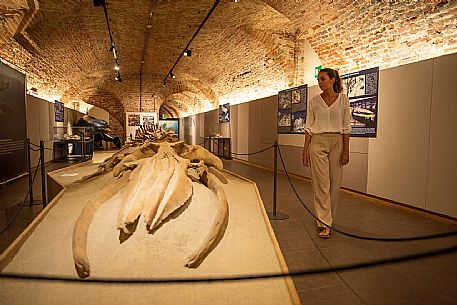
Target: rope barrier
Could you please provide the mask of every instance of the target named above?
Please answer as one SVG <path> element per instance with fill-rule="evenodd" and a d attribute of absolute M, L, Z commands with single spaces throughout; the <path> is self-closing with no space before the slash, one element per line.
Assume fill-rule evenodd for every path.
<path fill-rule="evenodd" d="M 55 276 L 35 274 L 24 274 L 8 272 L 0 273 L 0 278 L 7 279 L 40 281 L 63 282 L 72 282 L 98 284 L 168 284 L 191 283 L 226 282 L 266 279 L 308 275 L 347 271 L 390 264 L 395 264 L 420 259 L 433 257 L 457 252 L 457 245 L 450 247 L 391 258 L 374 260 L 366 262 L 350 264 L 327 268 L 315 268 L 305 269 L 289 272 L 278 272 L 240 275 L 236 276 L 220 277 L 167 278 L 139 278 L 135 279 L 123 278 L 102 278 L 80 279 L 75 277 L 63 276 Z"/>
<path fill-rule="evenodd" d="M 41 159 L 39 159 L 37 164 L 32 183 L 29 187 L 27 194 L 22 202 L 22 204 L 17 204 L 15 205 L 19 207 L 19 209 L 17 209 L 10 222 L 11 223 L 8 223 L 6 227 L 0 231 L 0 235 L 4 234 L 12 225 L 16 220 L 20 213 L 24 207 L 30 206 L 31 205 L 26 205 L 24 204 L 28 197 L 29 197 L 30 191 L 35 180 L 37 172 L 41 162 Z"/>
<path fill-rule="evenodd" d="M 237 153 L 231 152 L 231 154 L 238 155 L 251 155 L 260 153 L 268 150 L 276 146 L 273 145 L 269 147 L 256 152 L 250 153 Z"/>
<path fill-rule="evenodd" d="M 167 284 L 190 283 L 224 282 L 237 281 L 255 280 L 296 276 L 300 276 L 333 272 L 338 272 L 392 264 L 443 255 L 457 252 L 457 245 L 449 247 L 391 258 L 375 260 L 367 262 L 357 263 L 327 268 L 317 268 L 305 269 L 284 273 L 285 272 L 267 273 L 251 274 L 223 277 L 204 277 L 182 278 L 140 278 L 136 279 L 120 278 L 103 278 L 81 279 L 73 277 L 41 275 L 37 274 L 4 273 L 0 273 L 0 278 L 9 279 L 42 281 L 92 283 L 95 284 Z M 431 235 L 423 236 L 395 238 L 384 238 L 361 236 L 354 234 L 345 232 L 330 226 L 327 226 L 344 235 L 360 239 L 382 241 L 405 241 L 429 239 L 448 236 L 457 234 L 457 231 L 453 232 L 440 233 Z M 326 226 L 326 224 L 319 220 L 311 210 L 307 207 L 298 194 L 291 180 L 286 168 L 279 146 L 278 145 L 279 156 L 289 183 L 300 202 L 312 217 Z M 4 233 L 12 223 L 11 223 L 0 234 Z M 33 180 L 35 179 L 37 171 L 36 169 Z M 275 147 L 274 145 L 262 151 Z M 41 164 L 39 160 L 37 167 Z M 28 198 L 28 194 L 24 201 Z"/>
<path fill-rule="evenodd" d="M 34 150 L 36 149 L 30 148 L 30 149 L 34 151 L 39 151 L 40 146 L 35 144 L 31 142 L 30 141 L 30 145 L 32 145 L 36 147 L 38 147 L 38 149 Z M 55 149 L 51 148 L 44 147 L 45 150 L 49 150 L 53 151 Z"/>
<path fill-rule="evenodd" d="M 268 150 L 274 147 L 274 145 L 271 146 L 266 148 L 255 152 L 249 153 L 240 153 L 230 152 L 231 154 L 236 155 L 251 155 L 260 153 Z M 215 140 L 213 139 L 210 140 L 212 141 L 214 145 L 219 146 L 219 143 L 215 142 Z"/>
<path fill-rule="evenodd" d="M 353 238 L 365 240 L 385 242 L 397 242 L 412 241 L 432 239 L 447 237 L 453 235 L 457 235 L 457 230 L 443 233 L 439 233 L 427 235 L 420 236 L 406 237 L 379 237 L 363 236 L 356 234 L 343 231 L 327 224 L 320 220 L 306 205 L 302 200 L 296 190 L 287 171 L 279 146 L 278 145 L 279 156 L 287 178 L 296 196 L 307 212 L 316 220 L 320 223 L 334 231 L 346 236 Z"/>

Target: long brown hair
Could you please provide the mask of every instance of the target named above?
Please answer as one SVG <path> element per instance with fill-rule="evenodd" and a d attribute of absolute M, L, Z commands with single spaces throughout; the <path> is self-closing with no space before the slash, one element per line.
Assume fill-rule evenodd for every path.
<path fill-rule="evenodd" d="M 319 73 L 324 72 L 328 75 L 330 79 L 335 79 L 335 81 L 333 85 L 333 89 L 336 93 L 340 93 L 342 90 L 342 83 L 341 79 L 337 70 L 329 68 L 324 68 L 320 70 Z"/>

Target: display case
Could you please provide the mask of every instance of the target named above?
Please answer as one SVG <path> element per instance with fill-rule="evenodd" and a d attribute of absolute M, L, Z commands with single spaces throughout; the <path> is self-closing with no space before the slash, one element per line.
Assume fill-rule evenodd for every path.
<path fill-rule="evenodd" d="M 93 127 L 73 127 L 55 126 L 53 129 L 53 157 L 54 161 L 65 161 L 71 158 L 78 158 L 84 161 L 92 158 L 94 147 L 94 132 Z"/>
<path fill-rule="evenodd" d="M 226 159 L 232 159 L 231 154 L 231 138 L 225 137 L 210 136 L 208 137 L 204 137 L 204 148 L 205 148 L 212 153 L 217 156 Z"/>

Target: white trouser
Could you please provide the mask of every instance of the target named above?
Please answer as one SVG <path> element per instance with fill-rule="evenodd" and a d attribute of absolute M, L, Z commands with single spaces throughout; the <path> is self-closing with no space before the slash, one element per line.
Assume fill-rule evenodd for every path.
<path fill-rule="evenodd" d="M 311 176 L 311 180 L 314 197 L 314 205 L 317 217 L 327 225 L 332 226 L 333 218 L 335 215 L 336 207 L 339 197 L 342 173 L 343 167 L 340 162 L 343 146 L 342 134 L 330 133 L 328 134 L 316 134 L 312 136 L 309 149 Z M 317 222 L 318 227 L 324 227 L 323 223 Z"/>

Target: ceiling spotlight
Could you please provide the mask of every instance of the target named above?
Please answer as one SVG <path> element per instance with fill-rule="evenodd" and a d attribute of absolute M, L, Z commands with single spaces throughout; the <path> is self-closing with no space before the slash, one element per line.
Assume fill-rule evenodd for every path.
<path fill-rule="evenodd" d="M 166 83 L 164 81 L 163 86 L 164 87 L 166 87 Z"/>
<path fill-rule="evenodd" d="M 170 72 L 170 76 L 174 79 L 176 78 L 176 74 L 175 76 L 172 72 Z"/>
<path fill-rule="evenodd" d="M 116 71 L 120 71 L 118 70 L 120 69 L 118 65 L 116 64 L 114 68 Z"/>
<path fill-rule="evenodd" d="M 239 2 L 239 0 L 234 0 L 235 3 Z"/>
<path fill-rule="evenodd" d="M 115 77 L 115 80 L 119 82 L 122 82 L 122 80 L 119 72 L 118 72 Z"/>
<path fill-rule="evenodd" d="M 115 47 L 114 43 L 113 43 L 110 48 L 109 51 L 109 52 L 113 52 L 113 51 Z"/>
<path fill-rule="evenodd" d="M 188 57 L 192 56 L 192 51 L 188 49 L 186 49 L 183 54 L 183 55 Z"/>

